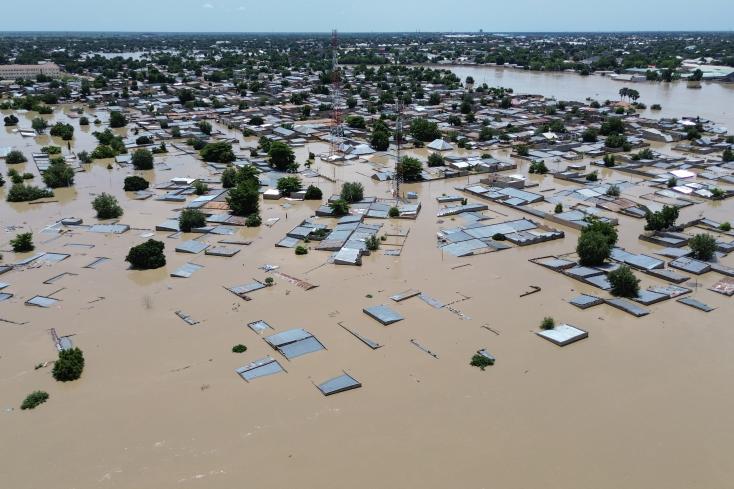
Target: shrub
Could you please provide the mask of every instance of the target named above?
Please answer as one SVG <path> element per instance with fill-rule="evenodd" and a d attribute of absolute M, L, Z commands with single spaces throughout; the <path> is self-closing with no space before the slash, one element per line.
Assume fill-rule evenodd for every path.
<path fill-rule="evenodd" d="M 247 346 L 246 346 L 242 344 L 238 344 L 232 347 L 232 352 L 235 353 L 243 353 L 247 351 Z"/>
<path fill-rule="evenodd" d="M 620 194 L 620 190 L 618 186 L 619 185 L 612 185 L 607 189 L 606 194 L 607 196 L 618 197 Z"/>
<path fill-rule="evenodd" d="M 106 193 L 102 193 L 93 199 L 92 206 L 96 213 L 97 219 L 111 219 L 120 217 L 123 213 L 123 209 L 118 203 L 117 199 L 111 195 Z"/>
<path fill-rule="evenodd" d="M 297 176 L 286 176 L 278 179 L 277 184 L 277 189 L 280 191 L 281 195 L 289 196 L 292 193 L 302 190 L 302 184 L 301 179 Z"/>
<path fill-rule="evenodd" d="M 612 154 L 606 154 L 603 159 L 604 165 L 605 167 L 610 168 L 615 166 L 615 156 Z"/>
<path fill-rule="evenodd" d="M 711 260 L 713 257 L 716 250 L 716 241 L 714 237 L 709 234 L 698 234 L 689 240 L 688 245 L 693 252 L 692 256 L 697 259 L 702 260 Z"/>
<path fill-rule="evenodd" d="M 563 212 L 563 206 L 561 203 L 557 203 L 555 207 L 554 212 L 555 214 L 559 214 Z"/>
<path fill-rule="evenodd" d="M 245 226 L 248 227 L 259 227 L 262 223 L 262 219 L 259 213 L 254 213 L 247 216 L 247 217 L 245 221 Z"/>
<path fill-rule="evenodd" d="M 309 186 L 306 191 L 305 195 L 305 199 L 308 200 L 321 200 L 323 196 L 322 193 L 321 189 L 313 185 L 309 185 Z"/>
<path fill-rule="evenodd" d="M 625 265 L 622 265 L 608 274 L 608 280 L 612 286 L 611 293 L 616 296 L 623 297 L 634 298 L 638 296 L 639 292 L 639 281 L 634 274 L 629 266 Z"/>
<path fill-rule="evenodd" d="M 647 223 L 645 229 L 649 231 L 657 231 L 667 229 L 673 227 L 679 215 L 679 211 L 677 207 L 664 205 L 663 209 L 661 211 L 651 212 L 650 211 L 646 212 L 645 218 Z"/>
<path fill-rule="evenodd" d="M 235 187 L 230 189 L 226 198 L 226 201 L 230 208 L 232 214 L 240 216 L 248 216 L 251 214 L 258 213 L 259 209 L 259 187 L 253 181 L 245 181 L 240 183 Z"/>
<path fill-rule="evenodd" d="M 194 228 L 199 228 L 205 226 L 206 222 L 206 217 L 199 209 L 185 209 L 180 213 L 179 220 L 179 227 L 182 232 L 190 232 Z"/>
<path fill-rule="evenodd" d="M 539 327 L 543 330 L 550 330 L 555 328 L 555 321 L 552 317 L 546 316 L 542 321 Z"/>
<path fill-rule="evenodd" d="M 393 206 L 393 207 L 390 208 L 388 212 L 389 217 L 393 218 L 397 218 L 400 216 L 400 212 L 398 207 Z"/>
<path fill-rule="evenodd" d="M 144 149 L 138 149 L 133 153 L 131 161 L 133 165 L 136 170 L 149 170 L 153 169 L 154 165 L 154 157 L 152 153 L 148 150 Z"/>
<path fill-rule="evenodd" d="M 516 151 L 519 156 L 521 156 L 525 157 L 529 156 L 529 148 L 526 144 L 521 144 L 516 147 Z"/>
<path fill-rule="evenodd" d="M 596 171 L 594 171 L 586 175 L 586 179 L 587 181 L 594 182 L 598 181 L 598 172 Z"/>
<path fill-rule="evenodd" d="M 164 243 L 160 241 L 150 239 L 144 243 L 134 246 L 130 249 L 125 261 L 129 262 L 133 269 L 156 269 L 165 266 L 166 262 L 165 255 L 163 251 L 165 247 Z"/>
<path fill-rule="evenodd" d="M 337 216 L 341 216 L 345 215 L 349 213 L 349 203 L 342 199 L 337 199 L 330 203 L 329 205 L 333 212 Z"/>
<path fill-rule="evenodd" d="M 140 191 L 149 188 L 149 182 L 142 177 L 138 176 L 129 176 L 124 179 L 124 184 L 123 191 Z"/>
<path fill-rule="evenodd" d="M 49 166 L 42 176 L 45 184 L 51 188 L 68 187 L 73 185 L 74 181 L 74 170 L 67 164 L 66 164 L 64 159 L 59 157 L 60 158 L 52 158 Z"/>
<path fill-rule="evenodd" d="M 17 150 L 13 150 L 8 153 L 5 160 L 6 164 L 18 164 L 23 163 L 27 161 L 27 159 L 22 152 Z"/>
<path fill-rule="evenodd" d="M 11 114 L 11 115 L 4 117 L 4 125 L 7 126 L 15 126 L 18 124 L 19 120 L 15 115 Z"/>
<path fill-rule="evenodd" d="M 42 118 L 38 117 L 33 119 L 32 120 L 32 128 L 38 133 L 42 133 L 48 126 L 47 122 Z"/>
<path fill-rule="evenodd" d="M 87 117 L 83 116 L 84 117 L 80 117 L 79 121 L 79 125 L 82 126 L 88 126 L 89 124 L 89 120 Z"/>
<path fill-rule="evenodd" d="M 207 135 L 210 135 L 212 131 L 212 124 L 207 121 L 200 121 L 198 124 L 198 128 L 199 128 L 201 132 Z"/>
<path fill-rule="evenodd" d="M 153 140 L 148 136 L 144 135 L 139 137 L 136 140 L 136 144 L 139 145 L 149 145 L 153 143 Z"/>
<path fill-rule="evenodd" d="M 505 235 L 502 233 L 495 233 L 492 237 L 493 240 L 496 241 L 504 241 L 507 239 Z"/>
<path fill-rule="evenodd" d="M 82 164 L 86 164 L 91 163 L 93 159 L 91 155 L 86 151 L 82 151 L 77 154 L 77 156 L 79 160 Z"/>
<path fill-rule="evenodd" d="M 10 189 L 6 198 L 7 202 L 25 202 L 45 198 L 53 197 L 54 195 L 51 190 L 43 189 L 33 186 L 20 183 L 15 183 Z"/>
<path fill-rule="evenodd" d="M 64 382 L 76 380 L 81 377 L 85 363 L 83 352 L 78 348 L 71 348 L 69 349 L 60 351 L 58 360 L 55 363 L 52 372 L 53 377 L 58 381 Z"/>
<path fill-rule="evenodd" d="M 722 156 L 722 160 L 725 162 L 730 162 L 734 161 L 734 153 L 731 148 L 727 148 L 723 151 Z"/>
<path fill-rule="evenodd" d="M 651 110 L 655 110 L 657 111 L 662 110 L 662 106 L 661 105 L 656 103 L 657 104 L 652 104 L 650 107 Z"/>
<path fill-rule="evenodd" d="M 490 366 L 494 364 L 493 360 L 483 355 L 477 353 L 471 358 L 470 365 L 476 367 L 480 368 L 480 370 L 484 371 L 486 367 Z"/>
<path fill-rule="evenodd" d="M 49 394 L 43 391 L 34 391 L 25 398 L 20 407 L 23 410 L 33 409 L 39 405 L 46 402 L 49 398 Z"/>
<path fill-rule="evenodd" d="M 193 183 L 193 185 L 196 195 L 202 195 L 206 194 L 209 190 L 209 189 L 208 185 L 204 182 L 198 180 Z"/>
<path fill-rule="evenodd" d="M 233 188 L 236 184 L 237 171 L 234 167 L 230 166 L 225 168 L 221 176 L 221 181 L 223 188 Z"/>
<path fill-rule="evenodd" d="M 541 161 L 536 161 L 531 163 L 528 171 L 532 174 L 545 174 L 549 171 L 544 162 L 545 161 L 539 160 Z"/>
<path fill-rule="evenodd" d="M 605 141 L 605 145 L 610 148 L 620 148 L 624 146 L 626 142 L 626 138 L 622 134 L 618 134 L 614 133 L 609 135 Z"/>
<path fill-rule="evenodd" d="M 362 184 L 357 182 L 345 182 L 342 186 L 340 193 L 341 199 L 349 203 L 353 203 L 361 201 L 364 197 L 364 189 Z"/>
<path fill-rule="evenodd" d="M 380 241 L 377 237 L 376 235 L 371 235 L 373 236 L 368 237 L 365 241 L 366 248 L 370 251 L 375 251 L 379 249 L 380 245 Z"/>
<path fill-rule="evenodd" d="M 218 142 L 214 143 L 209 143 L 204 145 L 200 152 L 201 157 L 208 162 L 229 163 L 234 162 L 236 158 L 232 150 L 231 144 L 224 142 Z"/>
<path fill-rule="evenodd" d="M 55 146 L 51 145 L 53 146 L 45 146 L 41 148 L 41 152 L 50 155 L 57 155 L 61 154 L 61 149 L 59 146 Z"/>
<path fill-rule="evenodd" d="M 267 277 L 264 282 L 266 286 L 272 286 L 274 285 L 274 281 L 273 277 Z"/>
<path fill-rule="evenodd" d="M 434 152 L 429 155 L 427 162 L 429 167 L 433 167 L 442 166 L 444 165 L 444 160 L 443 156 L 438 153 Z"/>
<path fill-rule="evenodd" d="M 93 151 L 91 155 L 91 159 L 102 159 L 113 158 L 118 155 L 115 150 L 109 146 L 105 145 L 98 145 Z"/>
<path fill-rule="evenodd" d="M 305 246 L 299 245 L 295 247 L 295 254 L 298 255 L 305 255 L 308 253 L 308 249 Z"/>
<path fill-rule="evenodd" d="M 731 231 L 731 224 L 727 221 L 728 222 L 724 222 L 719 225 L 719 229 L 724 232 L 728 232 Z"/>
<path fill-rule="evenodd" d="M 723 190 L 717 187 L 710 190 L 712 195 L 713 200 L 719 200 L 724 198 L 726 194 Z"/>
<path fill-rule="evenodd" d="M 27 232 L 25 233 L 21 233 L 15 236 L 15 238 L 11 239 L 10 242 L 13 251 L 19 253 L 32 251 L 35 247 L 32 240 L 32 232 Z"/>
<path fill-rule="evenodd" d="M 675 176 L 671 176 L 668 180 L 667 183 L 667 187 L 670 188 L 676 187 L 678 184 L 677 178 Z"/>

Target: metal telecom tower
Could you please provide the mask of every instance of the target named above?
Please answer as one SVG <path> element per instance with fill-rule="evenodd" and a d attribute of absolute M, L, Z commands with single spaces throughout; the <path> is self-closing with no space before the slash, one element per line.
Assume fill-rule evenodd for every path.
<path fill-rule="evenodd" d="M 330 148 L 329 159 L 333 161 L 338 155 L 343 137 L 343 128 L 341 118 L 340 106 L 341 102 L 340 92 L 341 76 L 340 70 L 338 64 L 338 47 L 337 30 L 333 30 L 331 43 L 332 51 L 332 85 L 331 89 L 332 95 L 332 125 L 331 134 L 332 138 Z"/>
<path fill-rule="evenodd" d="M 394 182 L 394 196 L 400 201 L 400 188 L 403 178 L 402 171 L 400 170 L 401 158 L 401 146 L 403 135 L 402 105 L 402 101 L 399 96 L 396 101 L 396 112 L 395 133 L 394 131 L 396 146 L 396 156 Z"/>

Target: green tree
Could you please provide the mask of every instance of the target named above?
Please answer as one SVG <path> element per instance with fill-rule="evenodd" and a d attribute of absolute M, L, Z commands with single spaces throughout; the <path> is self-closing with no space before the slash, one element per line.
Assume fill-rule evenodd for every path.
<path fill-rule="evenodd" d="M 121 128 L 126 126 L 128 122 L 126 118 L 123 114 L 118 111 L 112 111 L 110 114 L 110 120 L 109 124 L 111 128 Z"/>
<path fill-rule="evenodd" d="M 130 249 L 125 261 L 130 262 L 132 269 L 156 269 L 165 266 L 166 260 L 164 252 L 165 244 L 160 241 L 149 239 L 144 243 L 134 246 Z"/>
<path fill-rule="evenodd" d="M 227 203 L 233 215 L 246 216 L 259 212 L 259 187 L 252 181 L 239 182 L 236 187 L 230 189 L 226 198 Z"/>
<path fill-rule="evenodd" d="M 44 391 L 34 391 L 25 398 L 20 407 L 23 410 L 33 409 L 39 405 L 46 402 L 49 398 L 49 394 Z"/>
<path fill-rule="evenodd" d="M 418 159 L 408 156 L 403 156 L 397 166 L 396 171 L 398 176 L 402 177 L 403 181 L 410 182 L 418 181 L 422 179 L 422 163 Z"/>
<path fill-rule="evenodd" d="M 221 181 L 223 188 L 231 188 L 236 185 L 237 171 L 234 167 L 230 166 L 225 168 L 221 176 Z"/>
<path fill-rule="evenodd" d="M 132 158 L 132 164 L 136 170 L 149 170 L 153 169 L 154 165 L 154 158 L 153 153 L 146 149 L 138 149 L 133 153 Z"/>
<path fill-rule="evenodd" d="M 29 252 L 35 249 L 32 238 L 32 233 L 30 232 L 16 234 L 15 238 L 10 240 L 10 244 L 14 252 L 18 253 Z"/>
<path fill-rule="evenodd" d="M 212 124 L 207 121 L 201 121 L 198 123 L 198 127 L 203 134 L 210 135 L 212 131 Z"/>
<path fill-rule="evenodd" d="M 74 181 L 74 171 L 65 161 L 63 157 L 51 158 L 49 166 L 46 171 L 43 172 L 43 180 L 46 185 L 51 188 L 68 187 L 73 185 Z"/>
<path fill-rule="evenodd" d="M 32 127 L 36 132 L 40 134 L 43 133 L 48 126 L 47 122 L 42 118 L 38 117 L 33 119 L 32 120 Z"/>
<path fill-rule="evenodd" d="M 59 137 L 66 141 L 73 139 L 74 129 L 72 125 L 59 122 L 50 128 L 50 134 L 52 136 Z"/>
<path fill-rule="evenodd" d="M 625 265 L 621 265 L 620 267 L 612 271 L 608 275 L 608 279 L 612 287 L 611 291 L 612 295 L 621 297 L 634 298 L 639 295 L 639 281 L 634 274 L 629 266 Z"/>
<path fill-rule="evenodd" d="M 679 215 L 679 211 L 677 207 L 664 205 L 662 210 L 654 212 L 647 211 L 645 217 L 647 223 L 645 229 L 649 231 L 658 231 L 667 229 L 673 227 Z"/>
<path fill-rule="evenodd" d="M 295 155 L 292 149 L 285 143 L 279 141 L 275 141 L 271 143 L 268 155 L 270 159 L 270 164 L 280 171 L 284 171 L 290 168 L 295 163 Z"/>
<path fill-rule="evenodd" d="M 309 185 L 309 186 L 306 191 L 305 195 L 305 199 L 308 200 L 321 200 L 323 197 L 321 189 L 313 185 Z"/>
<path fill-rule="evenodd" d="M 182 232 L 191 232 L 192 229 L 204 227 L 206 224 L 206 217 L 199 209 L 183 209 L 179 216 L 179 227 Z"/>
<path fill-rule="evenodd" d="M 302 189 L 302 184 L 301 179 L 297 176 L 286 176 L 278 179 L 277 184 L 277 189 L 280 191 L 281 195 L 288 196 L 293 193 L 298 192 Z"/>
<path fill-rule="evenodd" d="M 713 259 L 716 249 L 716 240 L 712 235 L 704 233 L 705 234 L 698 234 L 689 240 L 688 245 L 692 251 L 692 256 L 697 259 L 707 261 Z"/>
<path fill-rule="evenodd" d="M 54 196 L 53 191 L 46 189 L 42 189 L 34 186 L 17 183 L 12 185 L 7 195 L 6 200 L 9 202 L 26 202 L 36 200 L 43 198 L 49 198 Z"/>
<path fill-rule="evenodd" d="M 149 186 L 149 182 L 143 178 L 139 176 L 129 176 L 124 179 L 124 184 L 123 191 L 137 191 L 146 190 Z"/>
<path fill-rule="evenodd" d="M 360 201 L 364 198 L 364 188 L 362 184 L 357 182 L 345 182 L 342 186 L 340 194 L 341 199 L 349 203 L 354 203 Z"/>
<path fill-rule="evenodd" d="M 727 148 L 723 151 L 722 156 L 722 161 L 726 162 L 730 162 L 734 161 L 734 153 L 731 148 Z"/>
<path fill-rule="evenodd" d="M 428 166 L 431 167 L 443 166 L 445 162 L 443 156 L 436 152 L 432 152 L 429 156 L 427 160 Z"/>
<path fill-rule="evenodd" d="M 92 202 L 92 206 L 96 213 L 97 219 L 113 219 L 122 216 L 123 210 L 114 196 L 106 193 L 100 193 Z"/>
<path fill-rule="evenodd" d="M 436 123 L 427 120 L 422 118 L 416 118 L 411 121 L 410 128 L 410 134 L 419 141 L 428 142 L 441 138 L 441 133 Z"/>
<path fill-rule="evenodd" d="M 601 265 L 605 260 L 609 258 L 612 249 L 617 242 L 618 236 L 616 229 L 610 223 L 602 221 L 598 219 L 591 219 L 582 231 L 578 241 L 576 250 L 580 260 L 580 264 L 584 266 L 594 266 Z"/>
<path fill-rule="evenodd" d="M 11 150 L 7 155 L 5 160 L 6 164 L 18 164 L 23 163 L 27 161 L 27 159 L 21 151 L 15 150 Z"/>
<path fill-rule="evenodd" d="M 59 356 L 53 367 L 52 372 L 53 377 L 58 381 L 64 382 L 76 380 L 80 378 L 82 374 L 85 364 L 83 352 L 77 347 L 59 351 Z"/>
<path fill-rule="evenodd" d="M 349 203 L 342 199 L 337 199 L 329 203 L 329 205 L 333 212 L 334 216 L 341 216 L 349 214 Z"/>

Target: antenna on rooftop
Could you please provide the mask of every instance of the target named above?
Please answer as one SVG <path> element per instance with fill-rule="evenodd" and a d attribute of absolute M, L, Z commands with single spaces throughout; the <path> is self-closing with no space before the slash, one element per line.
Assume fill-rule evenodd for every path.
<path fill-rule="evenodd" d="M 396 100 L 395 140 L 396 144 L 396 156 L 394 180 L 394 197 L 400 201 L 400 186 L 403 179 L 402 172 L 399 167 L 401 158 L 401 144 L 403 136 L 403 124 L 402 115 L 403 103 L 401 98 L 399 95 Z M 398 77 L 400 76 L 399 71 L 399 51 L 396 56 L 396 64 L 397 68 L 396 72 Z"/>
<path fill-rule="evenodd" d="M 332 31 L 331 47 L 332 49 L 332 71 L 331 75 L 332 85 L 331 89 L 332 95 L 332 117 L 331 142 L 329 155 L 329 159 L 333 161 L 340 151 L 340 148 L 343 136 L 343 128 L 341 119 L 340 106 L 341 101 L 340 92 L 340 86 L 341 76 L 338 61 L 338 44 L 337 29 Z"/>

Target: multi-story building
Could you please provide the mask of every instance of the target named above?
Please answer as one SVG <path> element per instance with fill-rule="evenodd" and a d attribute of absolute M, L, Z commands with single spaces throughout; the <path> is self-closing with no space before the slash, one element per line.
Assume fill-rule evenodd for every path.
<path fill-rule="evenodd" d="M 49 76 L 53 76 L 58 75 L 61 71 L 58 65 L 54 63 L 41 63 L 43 64 L 29 65 L 21 65 L 17 64 L 5 65 L 0 65 L 0 79 L 9 79 L 13 80 L 21 78 L 28 79 L 35 78 L 37 75 L 42 74 Z"/>

